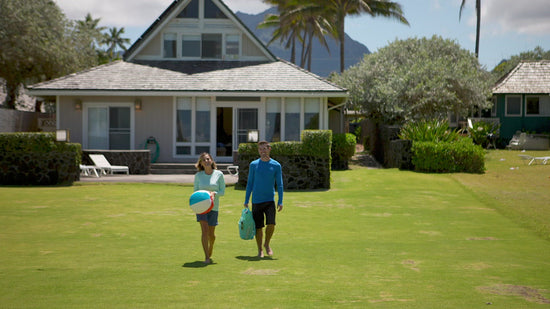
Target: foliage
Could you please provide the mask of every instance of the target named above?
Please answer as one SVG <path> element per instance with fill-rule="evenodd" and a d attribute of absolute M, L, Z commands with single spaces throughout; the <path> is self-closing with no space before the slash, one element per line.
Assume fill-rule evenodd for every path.
<path fill-rule="evenodd" d="M 55 137 L 53 133 L 4 133 L 0 135 L 0 165 L 2 168 L 0 171 L 0 184 L 5 185 L 54 185 L 62 183 L 70 183 L 78 179 L 79 171 L 79 165 L 81 161 L 81 145 L 72 143 L 56 142 Z"/>
<path fill-rule="evenodd" d="M 550 60 L 550 50 L 545 51 L 542 47 L 538 46 L 531 51 L 522 52 L 518 55 L 514 55 L 510 59 L 504 60 L 495 67 L 492 71 L 493 80 L 496 82 L 497 81 L 513 69 L 522 61 L 531 61 Z"/>
<path fill-rule="evenodd" d="M 356 136 L 350 133 L 337 133 L 333 135 L 331 153 L 332 151 L 332 157 L 334 161 L 347 161 L 355 154 L 356 140 Z"/>
<path fill-rule="evenodd" d="M 336 83 L 349 90 L 349 101 L 351 109 L 362 110 L 370 118 L 389 124 L 403 123 L 411 120 L 430 119 L 446 119 L 449 112 L 464 116 L 475 106 L 487 109 L 491 104 L 487 99 L 491 94 L 487 74 L 472 53 L 463 49 L 454 41 L 436 36 L 430 38 L 397 40 L 375 53 L 365 56 L 362 62 L 350 68 L 340 75 L 334 75 L 330 78 Z"/>
<path fill-rule="evenodd" d="M 474 143 L 483 147 L 486 147 L 490 141 L 489 140 L 489 134 L 496 136 L 500 127 L 500 124 L 491 122 L 484 121 L 480 120 L 482 121 L 477 121 L 472 124 L 473 128 L 471 128 L 468 132 L 469 137 L 473 140 Z"/>
<path fill-rule="evenodd" d="M 412 149 L 413 154 L 412 161 L 416 171 L 434 173 L 455 173 L 459 172 L 474 173 L 483 173 L 485 169 L 484 166 L 484 157 L 485 153 L 482 147 L 478 145 L 474 145 L 470 138 L 462 138 L 457 141 L 451 142 L 413 142 Z"/>
<path fill-rule="evenodd" d="M 450 142 L 457 141 L 461 136 L 455 131 L 449 128 L 448 122 L 443 120 L 421 120 L 419 121 L 406 123 L 401 129 L 399 134 L 399 138 L 402 139 L 420 142 Z"/>
<path fill-rule="evenodd" d="M 333 140 L 333 134 L 331 130 L 304 130 L 301 132 L 302 146 L 302 150 L 304 155 L 313 156 L 323 156 L 330 153 L 331 147 Z"/>
<path fill-rule="evenodd" d="M 21 0 L 0 0 L 0 57 L 0 77 L 6 80 L 6 91 L 7 95 L 4 104 L 7 108 L 15 109 L 19 87 L 23 84 L 42 81 L 61 76 L 96 64 L 95 52 L 89 44 L 89 39 L 76 31 L 71 22 L 67 21 L 64 15 L 54 1 L 38 0 L 33 1 Z"/>

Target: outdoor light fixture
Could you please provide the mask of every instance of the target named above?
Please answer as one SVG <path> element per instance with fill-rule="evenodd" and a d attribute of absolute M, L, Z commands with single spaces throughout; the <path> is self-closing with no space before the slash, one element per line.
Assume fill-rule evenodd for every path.
<path fill-rule="evenodd" d="M 82 101 L 80 100 L 76 100 L 74 104 L 74 106 L 75 110 L 79 111 L 82 110 Z"/>
<path fill-rule="evenodd" d="M 69 142 L 69 130 L 56 130 L 56 141 L 61 142 Z"/>
<path fill-rule="evenodd" d="M 259 136 L 259 131 L 257 130 L 248 130 L 247 138 L 247 142 L 258 142 Z"/>
<path fill-rule="evenodd" d="M 134 103 L 135 109 L 137 111 L 141 111 L 142 109 L 142 103 L 141 99 L 136 99 Z"/>

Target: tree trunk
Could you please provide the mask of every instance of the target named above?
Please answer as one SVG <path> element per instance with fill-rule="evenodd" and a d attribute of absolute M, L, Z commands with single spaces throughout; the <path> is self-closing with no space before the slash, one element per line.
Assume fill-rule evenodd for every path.
<path fill-rule="evenodd" d="M 480 36 L 480 32 L 481 12 L 481 7 L 480 9 L 481 4 L 481 0 L 476 0 L 476 6 L 477 22 L 476 35 L 476 39 L 475 54 L 476 58 L 479 58 L 479 50 Z"/>
<path fill-rule="evenodd" d="M 6 95 L 4 103 L 4 106 L 9 109 L 16 109 L 16 102 L 19 88 L 19 84 L 16 85 L 6 80 L 6 86 L 5 84 L 6 90 Z"/>

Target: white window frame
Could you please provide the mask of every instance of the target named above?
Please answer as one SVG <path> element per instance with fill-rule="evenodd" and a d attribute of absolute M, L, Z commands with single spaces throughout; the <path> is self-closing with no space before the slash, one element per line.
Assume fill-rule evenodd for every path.
<path fill-rule="evenodd" d="M 82 106 L 83 110 L 82 127 L 82 145 L 83 149 L 88 149 L 88 110 L 91 106 L 92 108 L 96 107 L 104 108 L 115 107 L 130 107 L 130 148 L 131 150 L 135 149 L 135 113 L 134 102 L 120 102 L 116 103 L 102 102 L 83 102 Z"/>
<path fill-rule="evenodd" d="M 523 99 L 522 95 L 506 95 L 505 102 L 505 116 L 508 117 L 521 117 L 523 114 Z M 520 109 L 519 114 L 509 114 L 508 111 L 508 102 L 509 98 L 519 98 L 520 100 Z"/>
<path fill-rule="evenodd" d="M 197 158 L 196 149 L 198 147 L 209 147 L 209 153 L 213 153 L 213 148 L 215 137 L 215 113 L 213 113 L 213 109 L 215 109 L 215 98 L 207 96 L 202 96 L 198 97 L 194 96 L 191 97 L 187 96 L 183 96 L 179 97 L 174 97 L 173 106 L 173 142 L 174 144 L 172 152 L 174 158 L 188 159 L 189 158 Z M 182 98 L 186 97 L 191 99 L 191 142 L 177 142 L 177 106 L 178 98 Z M 196 142 L 196 123 L 197 101 L 198 98 L 208 98 L 210 101 L 209 105 L 210 115 L 210 133 L 209 142 Z M 190 147 L 190 154 L 188 155 L 177 154 L 177 147 L 180 146 Z M 214 124 L 213 121 L 213 116 L 214 118 Z"/>

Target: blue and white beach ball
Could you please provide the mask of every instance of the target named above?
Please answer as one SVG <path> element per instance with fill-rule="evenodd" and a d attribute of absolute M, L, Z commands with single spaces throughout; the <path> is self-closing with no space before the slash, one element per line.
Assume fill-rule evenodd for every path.
<path fill-rule="evenodd" d="M 211 211 L 214 206 L 214 201 L 209 192 L 205 190 L 198 190 L 193 193 L 190 197 L 189 201 L 190 207 L 195 213 L 200 214 L 205 214 Z"/>

